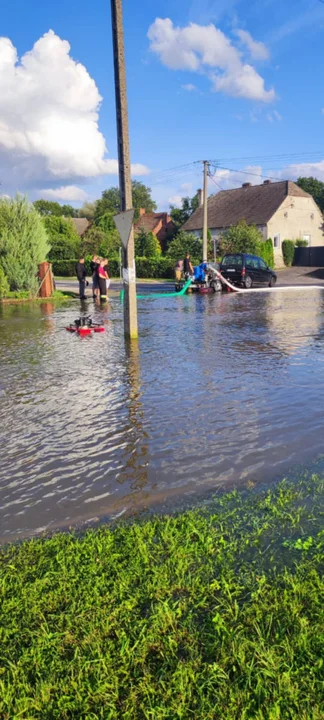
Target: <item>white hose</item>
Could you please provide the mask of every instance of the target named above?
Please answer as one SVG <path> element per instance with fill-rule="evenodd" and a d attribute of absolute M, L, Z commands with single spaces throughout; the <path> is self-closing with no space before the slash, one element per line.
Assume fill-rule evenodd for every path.
<path fill-rule="evenodd" d="M 279 287 L 255 288 L 251 288 L 249 289 L 236 287 L 231 283 L 225 279 L 219 271 L 214 268 L 214 272 L 222 283 L 229 287 L 233 291 L 238 293 L 242 293 L 277 291 L 285 290 L 318 289 L 324 289 L 324 285 L 310 285 L 304 286 L 300 285 Z"/>

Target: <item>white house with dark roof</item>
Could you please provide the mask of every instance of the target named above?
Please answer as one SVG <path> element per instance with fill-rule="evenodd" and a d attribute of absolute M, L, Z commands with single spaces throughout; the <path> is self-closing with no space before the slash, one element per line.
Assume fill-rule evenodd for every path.
<path fill-rule="evenodd" d="M 292 181 L 272 182 L 267 180 L 262 184 L 253 186 L 249 183 L 244 183 L 241 188 L 219 192 L 208 199 L 208 224 L 212 237 L 218 239 L 228 229 L 244 218 L 249 225 L 255 224 L 262 233 L 264 239 L 272 238 L 274 246 L 275 262 L 277 266 L 283 265 L 282 248 L 283 239 L 305 239 L 310 246 L 324 246 L 323 217 L 312 196 L 307 193 Z M 203 226 L 203 206 L 200 206 L 184 224 L 183 229 L 201 235 Z"/>

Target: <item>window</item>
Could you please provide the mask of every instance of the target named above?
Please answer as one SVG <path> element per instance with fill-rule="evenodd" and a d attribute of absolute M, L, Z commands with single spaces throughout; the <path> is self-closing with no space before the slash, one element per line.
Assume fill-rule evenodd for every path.
<path fill-rule="evenodd" d="M 242 267 L 242 255 L 225 255 L 222 261 L 222 265 L 225 266 L 231 266 Z"/>
<path fill-rule="evenodd" d="M 274 243 L 274 248 L 280 248 L 280 234 L 276 234 L 275 236 L 274 234 L 273 245 Z"/>
<path fill-rule="evenodd" d="M 303 234 L 303 240 L 306 241 L 308 246 L 312 245 L 311 244 L 311 235 L 309 234 Z"/>
<path fill-rule="evenodd" d="M 259 259 L 259 266 L 261 270 L 267 270 L 267 265 L 263 259 Z"/>

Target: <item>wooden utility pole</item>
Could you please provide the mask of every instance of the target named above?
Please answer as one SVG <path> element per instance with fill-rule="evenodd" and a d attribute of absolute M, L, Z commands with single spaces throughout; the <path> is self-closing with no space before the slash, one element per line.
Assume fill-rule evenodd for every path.
<path fill-rule="evenodd" d="M 203 161 L 204 169 L 203 195 L 203 263 L 207 262 L 208 254 L 208 240 L 207 236 L 208 232 L 208 177 L 209 165 L 208 161 Z"/>
<path fill-rule="evenodd" d="M 111 0 L 112 29 L 113 41 L 116 111 L 120 193 L 121 205 L 121 211 L 131 210 L 133 206 L 129 138 L 125 64 L 122 7 L 122 0 Z M 127 247 L 123 249 L 123 273 L 124 295 L 124 333 L 127 338 L 134 339 L 138 337 L 136 287 L 135 254 L 134 231 L 132 226 Z"/>

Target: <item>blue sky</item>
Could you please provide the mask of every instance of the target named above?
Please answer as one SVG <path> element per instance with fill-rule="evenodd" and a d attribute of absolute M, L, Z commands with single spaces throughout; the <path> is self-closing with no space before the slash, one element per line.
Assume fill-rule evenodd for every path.
<path fill-rule="evenodd" d="M 217 187 L 211 180 L 210 190 L 237 186 L 244 181 L 260 182 L 265 176 L 294 178 L 301 174 L 315 174 L 324 181 L 324 129 L 323 50 L 324 4 L 317 0 L 287 0 L 281 4 L 272 0 L 204 0 L 155 2 L 124 0 L 124 16 L 132 163 L 136 176 L 151 186 L 160 208 L 167 208 L 170 199 L 177 203 L 182 195 L 191 194 L 201 185 L 201 167 L 193 161 L 211 159 L 220 166 L 216 174 Z M 3 173 L 2 192 L 27 191 L 31 198 L 45 196 L 75 202 L 98 197 L 104 188 L 117 183 L 116 162 L 105 163 L 105 157 L 113 161 L 117 157 L 110 15 L 110 1 L 56 0 L 55 4 L 12 0 L 2 10 L 1 35 L 10 40 L 0 40 L 0 151 Z M 48 36 L 33 50 L 34 45 L 51 29 L 55 35 Z M 70 49 L 62 45 L 61 40 L 69 41 Z M 14 47 L 23 63 L 14 58 Z M 108 151 L 105 156 L 103 137 Z M 184 165 L 183 169 L 169 170 Z"/>

